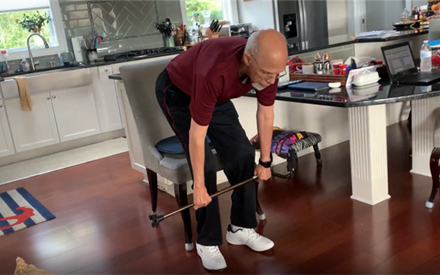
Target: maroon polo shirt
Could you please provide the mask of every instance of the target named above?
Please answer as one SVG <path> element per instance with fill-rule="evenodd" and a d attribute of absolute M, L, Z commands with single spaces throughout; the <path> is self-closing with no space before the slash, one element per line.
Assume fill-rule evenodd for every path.
<path fill-rule="evenodd" d="M 191 102 L 189 107 L 192 117 L 197 124 L 204 126 L 209 125 L 214 108 L 217 102 L 225 101 L 243 96 L 253 89 L 250 81 L 243 83 L 238 74 L 247 40 L 243 38 L 235 37 L 224 37 L 226 38 L 211 39 L 202 42 L 182 53 L 171 61 L 167 67 L 170 78 L 174 85 L 191 97 Z M 265 106 L 270 106 L 274 104 L 277 90 L 278 79 L 275 83 L 267 87 L 263 90 L 257 92 L 257 99 L 259 103 Z"/>

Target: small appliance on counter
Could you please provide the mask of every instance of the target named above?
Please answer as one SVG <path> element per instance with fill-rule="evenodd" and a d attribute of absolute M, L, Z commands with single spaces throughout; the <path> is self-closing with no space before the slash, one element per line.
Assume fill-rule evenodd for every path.
<path fill-rule="evenodd" d="M 242 37 L 248 39 L 252 33 L 252 24 L 250 23 L 244 23 L 240 24 L 236 24 L 230 25 L 230 36 L 237 37 Z"/>

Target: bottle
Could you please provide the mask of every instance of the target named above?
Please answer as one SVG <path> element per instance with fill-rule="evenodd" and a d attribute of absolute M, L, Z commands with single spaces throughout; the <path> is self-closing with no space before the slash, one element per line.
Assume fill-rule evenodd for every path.
<path fill-rule="evenodd" d="M 432 68 L 432 53 L 431 48 L 428 44 L 428 40 L 425 40 L 421 48 L 420 57 L 421 61 L 420 62 L 420 71 L 423 72 L 431 72 Z"/>
<path fill-rule="evenodd" d="M 184 46 L 186 44 L 190 44 L 190 40 L 188 31 L 186 25 L 184 25 L 184 29 L 183 42 Z"/>
<path fill-rule="evenodd" d="M 23 54 L 22 59 L 20 63 L 20 70 L 23 71 L 28 71 L 29 69 L 29 64 L 24 55 Z"/>
<path fill-rule="evenodd" d="M 64 66 L 64 61 L 62 56 L 61 55 L 60 53 L 59 56 L 59 66 Z"/>
<path fill-rule="evenodd" d="M 5 63 L 6 71 L 9 75 L 10 73 L 10 69 L 8 61 L 8 54 L 6 49 L 2 49 L 1 51 L 0 49 L 0 54 L 3 55 L 3 56 Z"/>

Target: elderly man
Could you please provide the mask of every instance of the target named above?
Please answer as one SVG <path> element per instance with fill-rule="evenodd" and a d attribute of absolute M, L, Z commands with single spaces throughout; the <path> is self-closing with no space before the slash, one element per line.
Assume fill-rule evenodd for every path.
<path fill-rule="evenodd" d="M 283 35 L 274 30 L 263 30 L 252 34 L 249 39 L 232 37 L 213 39 L 202 42 L 176 57 L 158 77 L 156 85 L 157 99 L 172 128 L 183 144 L 193 177 L 193 199 L 197 222 L 197 251 L 205 268 L 211 270 L 226 269 L 226 263 L 218 247 L 222 242 L 222 233 L 218 202 L 217 198 L 211 199 L 210 195 L 217 192 L 216 161 L 206 140 L 207 134 L 224 167 L 224 172 L 232 186 L 257 175 L 259 180 L 268 180 L 271 176 L 270 168 L 272 160 L 270 151 L 274 116 L 273 107 L 276 95 L 278 79 L 284 71 L 288 57 L 286 41 Z M 254 229 L 257 225 L 256 214 L 256 193 L 254 184 L 246 184 L 233 190 L 232 199 L 231 220 L 227 229 L 226 240 L 232 245 L 246 245 L 255 251 L 263 251 L 273 248 L 274 242 L 256 233 Z M 261 155 L 258 165 L 255 165 L 255 151 L 251 145 L 239 121 L 238 116 L 231 99 L 241 97 L 253 89 L 256 91 L 258 105 L 257 114 L 257 122 L 261 145 Z"/>

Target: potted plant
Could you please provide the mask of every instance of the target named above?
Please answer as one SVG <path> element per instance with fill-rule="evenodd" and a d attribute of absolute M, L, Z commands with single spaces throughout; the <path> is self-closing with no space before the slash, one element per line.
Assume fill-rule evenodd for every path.
<path fill-rule="evenodd" d="M 23 28 L 29 31 L 29 32 L 33 32 L 40 33 L 41 29 L 43 26 L 51 21 L 51 18 L 46 13 L 43 15 L 41 15 L 38 10 L 35 14 L 27 15 L 28 14 L 23 14 L 23 18 L 21 20 L 17 19 L 16 22 L 18 24 Z"/>

